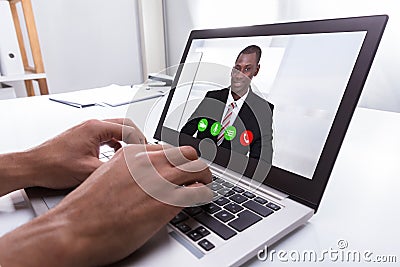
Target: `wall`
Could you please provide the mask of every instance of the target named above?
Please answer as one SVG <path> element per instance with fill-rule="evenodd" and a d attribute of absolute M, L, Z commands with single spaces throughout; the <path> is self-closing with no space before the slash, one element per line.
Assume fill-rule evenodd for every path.
<path fill-rule="evenodd" d="M 33 6 L 45 68 L 47 74 L 50 93 L 57 93 L 104 86 L 114 83 L 124 85 L 142 82 L 143 78 L 139 28 L 137 0 L 116 0 L 112 1 L 98 0 L 53 0 L 49 1 L 43 0 L 32 0 Z"/>
<path fill-rule="evenodd" d="M 318 19 L 379 14 L 388 14 L 390 18 L 379 49 L 363 92 L 359 105 L 363 107 L 391 111 L 400 112 L 400 81 L 397 77 L 397 71 L 400 67 L 400 39 L 397 28 L 400 23 L 400 4 L 398 0 L 385 0 L 381 1 L 371 0 L 294 0 L 249 0 L 245 2 L 236 0 L 221 0 L 217 1 L 207 0 L 163 0 L 165 6 L 167 65 L 170 66 L 179 63 L 189 34 L 192 29 L 210 28 L 264 24 L 276 22 Z"/>
<path fill-rule="evenodd" d="M 278 18 L 278 4 L 281 0 L 249 0 L 245 1 L 229 0 L 193 0 L 189 1 L 183 0 L 164 0 L 166 30 L 167 66 L 179 64 L 187 40 L 192 29 L 201 29 L 238 26 L 259 24 L 272 23 Z"/>

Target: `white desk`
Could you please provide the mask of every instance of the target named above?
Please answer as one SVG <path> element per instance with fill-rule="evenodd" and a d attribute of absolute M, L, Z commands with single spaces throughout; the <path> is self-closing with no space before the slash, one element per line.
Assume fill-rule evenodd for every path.
<path fill-rule="evenodd" d="M 400 216 L 397 205 L 400 201 L 400 152 L 400 114 L 357 108 L 326 190 L 318 213 L 303 227 L 279 242 L 269 249 L 292 251 L 315 250 L 319 255 L 325 250 L 338 249 L 337 241 L 344 238 L 348 243 L 348 249 L 363 251 L 368 250 L 372 252 L 372 257 L 379 255 L 397 255 L 397 262 L 400 262 L 399 242 L 400 238 Z M 23 150 L 36 145 L 80 122 L 90 118 L 108 118 L 125 116 L 128 105 L 115 108 L 95 107 L 80 109 L 49 101 L 47 96 L 38 97 L 0 101 L 1 144 L 0 153 Z M 23 200 L 19 191 L 0 198 L 0 236 L 33 218 L 33 214 L 28 205 Z M 156 99 L 133 104 L 137 111 L 134 120 L 141 127 L 145 126 L 146 116 Z M 245 265 L 251 266 L 275 266 L 285 264 L 276 258 L 272 262 L 268 259 L 264 263 L 254 258 Z M 152 119 L 150 125 L 146 124 L 145 133 L 148 137 L 152 136 L 157 119 Z M 326 258 L 322 265 L 339 265 Z M 310 262 L 301 262 L 297 265 L 310 266 Z M 354 265 L 353 262 L 340 264 Z M 372 262 L 367 266 L 376 266 Z M 157 111 L 152 115 L 157 118 Z M 113 93 L 111 92 L 96 92 L 100 93 Z"/>
<path fill-rule="evenodd" d="M 96 106 L 84 108 L 76 108 L 49 100 L 49 96 L 35 96 L 35 97 L 6 100 L 0 101 L 0 123 L 1 127 L 0 136 L 0 153 L 5 153 L 25 150 L 38 145 L 71 127 L 89 119 L 100 119 L 126 117 L 129 105 L 125 105 L 117 107 L 104 107 Z M 24 202 L 20 190 L 5 196 L 0 197 L 0 236 L 33 218 L 34 215 L 28 204 Z M 134 122 L 144 131 L 148 139 L 152 137 L 158 120 L 154 119 L 150 119 L 146 121 L 148 112 L 154 116 L 159 117 L 160 108 L 156 109 L 154 112 L 150 112 L 156 103 L 160 103 L 157 107 L 162 107 L 164 99 L 156 98 L 132 104 L 138 111 L 134 118 Z M 114 93 L 107 88 L 91 89 L 97 96 L 100 94 L 108 95 Z M 76 94 L 80 92 L 72 92 L 71 94 Z"/>

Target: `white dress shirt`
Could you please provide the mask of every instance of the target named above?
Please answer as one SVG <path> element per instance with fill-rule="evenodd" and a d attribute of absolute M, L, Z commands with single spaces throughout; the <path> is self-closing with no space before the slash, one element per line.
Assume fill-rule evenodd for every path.
<path fill-rule="evenodd" d="M 235 106 L 233 109 L 229 125 L 233 125 L 237 116 L 247 97 L 250 89 L 247 90 L 247 93 L 237 100 L 235 101 L 233 98 L 231 88 L 229 88 L 229 92 L 225 107 L 224 112 L 221 119 L 221 123 L 228 110 L 229 105 L 233 102 L 235 102 L 236 105 Z"/>

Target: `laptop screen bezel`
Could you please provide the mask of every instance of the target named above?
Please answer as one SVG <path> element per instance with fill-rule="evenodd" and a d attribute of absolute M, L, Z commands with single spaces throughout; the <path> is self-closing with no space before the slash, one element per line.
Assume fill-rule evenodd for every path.
<path fill-rule="evenodd" d="M 349 32 L 365 31 L 366 35 L 353 69 L 321 154 L 314 172 L 312 179 L 273 166 L 264 182 L 267 185 L 288 194 L 291 198 L 317 210 L 344 138 L 370 69 L 388 19 L 388 15 L 372 16 L 295 22 L 217 29 L 193 30 L 190 35 L 173 83 L 154 135 L 155 139 L 168 142 L 165 134 L 161 135 L 162 131 L 171 132 L 171 130 L 163 126 L 173 96 L 184 64 L 193 40 L 198 39 L 226 38 L 239 37 L 266 36 L 322 33 Z M 196 138 L 186 137 L 183 143 L 190 145 L 198 149 L 199 142 Z M 224 167 L 224 153 L 218 154 L 214 162 Z M 168 133 L 173 135 L 179 133 Z"/>

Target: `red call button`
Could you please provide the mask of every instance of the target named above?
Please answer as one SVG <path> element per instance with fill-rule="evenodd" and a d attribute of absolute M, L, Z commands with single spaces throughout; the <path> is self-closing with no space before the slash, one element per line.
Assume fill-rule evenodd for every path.
<path fill-rule="evenodd" d="M 244 146 L 249 146 L 253 140 L 254 136 L 253 138 L 253 133 L 249 130 L 245 130 L 240 136 L 240 143 Z"/>

